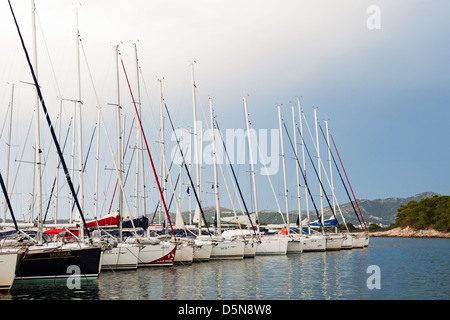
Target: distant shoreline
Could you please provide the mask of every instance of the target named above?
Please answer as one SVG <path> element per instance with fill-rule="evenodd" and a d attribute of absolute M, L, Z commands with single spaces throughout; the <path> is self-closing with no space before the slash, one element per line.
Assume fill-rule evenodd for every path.
<path fill-rule="evenodd" d="M 450 238 L 450 233 L 446 233 L 437 231 L 432 229 L 421 230 L 417 230 L 410 227 L 404 228 L 396 228 L 389 230 L 385 231 L 371 232 L 370 235 L 372 237 L 399 237 L 420 238 Z"/>

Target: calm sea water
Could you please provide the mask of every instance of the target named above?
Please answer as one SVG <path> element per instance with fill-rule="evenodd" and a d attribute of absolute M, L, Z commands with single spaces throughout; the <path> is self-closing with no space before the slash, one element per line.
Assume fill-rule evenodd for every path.
<path fill-rule="evenodd" d="M 258 256 L 254 258 L 237 261 L 215 261 L 163 268 L 141 268 L 132 271 L 102 272 L 98 280 L 82 281 L 80 289 L 68 289 L 64 281 L 40 281 L 15 284 L 9 294 L 0 294 L 0 299 L 25 300 L 67 300 L 71 299 L 92 300 L 275 300 L 407 300 L 450 300 L 450 239 L 382 238 L 371 238 L 369 248 L 335 252 L 292 254 L 280 256 Z M 375 274 L 367 270 L 371 266 L 378 266 L 380 288 L 368 288 L 367 279 Z"/>

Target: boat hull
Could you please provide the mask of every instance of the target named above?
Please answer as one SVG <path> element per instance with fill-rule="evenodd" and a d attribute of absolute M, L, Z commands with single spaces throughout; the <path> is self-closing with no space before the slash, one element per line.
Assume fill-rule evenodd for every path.
<path fill-rule="evenodd" d="M 136 269 L 138 265 L 139 247 L 128 244 L 122 243 L 115 247 L 110 249 L 106 249 L 103 253 L 102 263 L 101 266 L 101 270 L 125 270 Z"/>
<path fill-rule="evenodd" d="M 16 272 L 16 280 L 51 279 L 65 279 L 71 277 L 75 274 L 83 279 L 93 279 L 97 278 L 100 272 L 100 265 L 102 254 L 102 249 L 98 247 L 84 247 L 80 248 L 42 249 L 30 250 L 25 254 L 19 267 Z"/>
<path fill-rule="evenodd" d="M 353 236 L 349 234 L 345 234 L 345 238 L 342 244 L 341 249 L 346 250 L 352 249 L 353 247 Z"/>
<path fill-rule="evenodd" d="M 244 250 L 244 258 L 251 258 L 255 257 L 257 249 L 258 243 L 256 240 L 250 239 L 252 240 L 246 240 L 244 241 L 245 245 Z"/>
<path fill-rule="evenodd" d="M 361 234 L 355 234 L 357 235 L 353 235 L 353 240 L 352 247 L 356 249 L 364 248 L 365 244 L 365 236 Z"/>
<path fill-rule="evenodd" d="M 287 251 L 286 253 L 290 254 L 291 253 L 302 253 L 303 251 L 303 240 L 300 238 L 292 237 L 294 238 L 288 238 L 288 242 Z"/>
<path fill-rule="evenodd" d="M 288 245 L 288 239 L 278 238 L 273 237 L 273 238 L 269 236 L 270 237 L 262 237 L 257 247 L 256 254 L 257 255 L 281 255 L 286 254 Z"/>
<path fill-rule="evenodd" d="M 0 253 L 0 292 L 8 292 L 11 288 L 15 279 L 17 264 L 20 259 L 20 254 L 17 252 L 13 252 L 9 253 Z"/>
<path fill-rule="evenodd" d="M 193 245 L 188 243 L 179 243 L 175 246 L 177 246 L 175 255 L 174 260 L 174 264 L 179 264 L 183 265 L 188 264 L 192 264 L 194 256 L 194 252 Z"/>
<path fill-rule="evenodd" d="M 217 242 L 215 246 L 212 249 L 210 260 L 234 259 L 243 259 L 244 257 L 245 243 L 238 241 L 225 241 L 221 242 Z"/>
<path fill-rule="evenodd" d="M 368 247 L 369 245 L 370 238 L 368 234 L 365 235 L 364 247 Z"/>
<path fill-rule="evenodd" d="M 342 244 L 344 241 L 344 236 L 340 235 L 331 235 L 326 237 L 326 251 L 337 251 L 341 250 Z"/>
<path fill-rule="evenodd" d="M 206 262 L 210 260 L 210 258 L 213 246 L 212 242 L 210 242 L 199 240 L 195 240 L 194 248 L 193 253 L 193 261 L 196 262 Z"/>
<path fill-rule="evenodd" d="M 138 267 L 160 267 L 173 266 L 177 247 L 172 243 L 164 241 L 154 245 L 148 244 L 144 245 L 140 247 L 139 256 Z"/>
<path fill-rule="evenodd" d="M 305 237 L 303 240 L 303 252 L 322 252 L 326 250 L 326 240 L 324 237 L 316 236 L 312 236 L 310 237 Z"/>

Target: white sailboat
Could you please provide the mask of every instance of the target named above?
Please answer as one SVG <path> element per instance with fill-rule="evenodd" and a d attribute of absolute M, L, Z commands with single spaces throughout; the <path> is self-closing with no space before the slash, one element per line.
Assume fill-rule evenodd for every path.
<path fill-rule="evenodd" d="M 229 240 L 222 236 L 221 217 L 221 213 L 219 195 L 219 185 L 218 181 L 217 160 L 216 147 L 215 143 L 214 120 L 212 101 L 209 97 L 209 102 L 211 122 L 211 127 L 212 143 L 213 151 L 214 173 L 214 186 L 215 192 L 216 214 L 216 222 L 217 220 L 216 232 L 217 236 L 212 238 L 215 240 L 216 244 L 212 249 L 211 256 L 211 260 L 218 259 L 244 259 L 245 242 L 238 238 L 233 239 Z"/>
<path fill-rule="evenodd" d="M 118 182 L 120 186 L 119 193 L 119 235 L 117 243 L 115 241 L 113 246 L 107 249 L 103 253 L 102 261 L 101 265 L 103 270 L 120 270 L 135 269 L 138 267 L 139 249 L 135 244 L 123 242 L 122 228 L 123 214 L 123 200 L 124 196 L 123 191 L 122 175 L 123 169 L 122 143 L 121 130 L 121 115 L 120 111 L 121 109 L 119 79 L 119 52 L 118 45 L 114 46 L 116 66 L 116 86 L 117 102 L 116 106 L 117 114 L 117 135 L 118 139 L 117 146 L 117 153 L 118 169 L 117 167 Z"/>
<path fill-rule="evenodd" d="M 261 235 L 259 225 L 257 225 L 257 234 L 259 238 L 258 245 L 256 251 L 256 255 L 277 254 L 286 254 L 288 244 L 288 240 L 283 238 L 268 236 Z M 248 143 L 249 151 L 249 158 L 251 169 L 252 184 L 253 188 L 256 220 L 259 221 L 258 212 L 258 206 L 256 186 L 256 180 L 254 166 L 253 152 L 252 143 L 252 139 L 249 122 L 248 110 L 247 101 L 246 97 L 243 98 L 247 132 Z"/>
<path fill-rule="evenodd" d="M 294 237 L 290 229 L 289 209 L 288 192 L 286 172 L 286 166 L 284 144 L 282 123 L 281 108 L 278 104 L 279 131 L 280 135 L 281 151 L 282 162 L 283 170 L 284 192 L 286 215 L 286 234 L 288 242 L 287 253 L 303 253 L 303 241 L 298 237 Z"/>
<path fill-rule="evenodd" d="M 303 114 L 301 108 L 300 98 L 297 98 L 299 114 L 299 123 L 300 125 L 298 129 L 301 137 L 302 145 L 302 156 L 303 172 L 302 174 L 305 181 L 305 185 L 304 185 L 306 204 L 307 218 L 300 223 L 301 226 L 307 226 L 308 233 L 303 239 L 303 252 L 309 252 L 326 251 L 326 239 L 320 234 L 312 233 L 310 222 L 309 200 L 308 195 L 310 191 L 306 182 L 306 170 L 305 147 L 305 142 L 303 138 L 303 123 L 302 116 Z"/>
<path fill-rule="evenodd" d="M 9 291 L 12 286 L 16 276 L 16 272 L 24 255 L 25 251 L 24 249 L 1 249 L 0 254 L 0 293 L 4 293 Z"/>
<path fill-rule="evenodd" d="M 69 244 L 43 243 L 42 202 L 42 176 L 40 156 L 41 149 L 40 145 L 39 104 L 42 106 L 53 141 L 56 147 L 59 159 L 64 171 L 70 189 L 72 194 L 76 195 L 72 181 L 50 118 L 45 103 L 38 81 L 37 68 L 36 34 L 35 21 L 35 4 L 32 0 L 32 18 L 34 53 L 34 59 L 33 64 L 30 59 L 11 5 L 10 7 L 27 60 L 33 79 L 36 90 L 36 99 L 35 140 L 37 197 L 38 214 L 36 238 L 34 239 L 22 232 L 30 241 L 17 242 L 17 239 L 12 239 L 11 246 L 27 246 L 27 250 L 16 273 L 16 279 L 31 279 L 68 278 L 67 267 L 76 263 L 80 268 L 80 276 L 91 278 L 96 278 L 100 271 L 99 267 L 101 254 L 101 248 L 94 247 L 82 244 L 77 245 L 73 244 Z M 83 222 L 79 227 L 84 230 L 86 226 L 80 205 L 75 195 L 74 200 Z M 17 224 L 15 229 L 19 231 Z"/>

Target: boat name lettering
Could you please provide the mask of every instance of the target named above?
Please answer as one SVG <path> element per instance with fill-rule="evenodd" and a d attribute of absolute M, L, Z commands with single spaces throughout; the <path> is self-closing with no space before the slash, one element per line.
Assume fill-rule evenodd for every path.
<path fill-rule="evenodd" d="M 64 252 L 53 252 L 49 254 L 49 257 L 52 258 L 69 257 L 71 257 L 72 256 L 70 252 L 66 251 L 62 251 Z"/>

